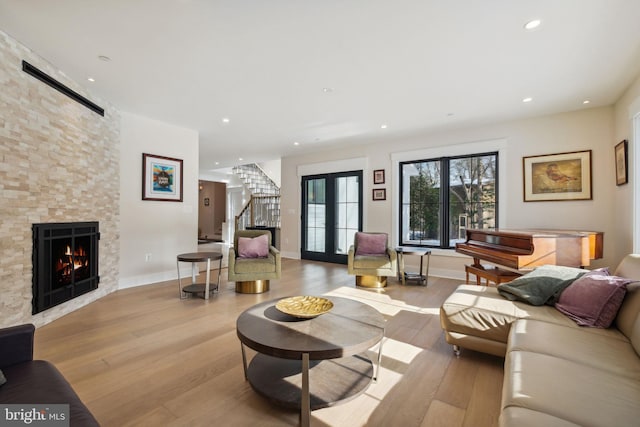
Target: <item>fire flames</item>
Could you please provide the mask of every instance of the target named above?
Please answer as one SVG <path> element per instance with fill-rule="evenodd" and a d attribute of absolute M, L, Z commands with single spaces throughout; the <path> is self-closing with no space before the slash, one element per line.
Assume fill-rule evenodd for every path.
<path fill-rule="evenodd" d="M 72 265 L 74 270 L 84 267 L 88 266 L 88 261 L 86 252 L 83 247 L 80 247 L 72 254 L 71 247 L 67 244 L 64 256 L 68 258 L 65 264 L 62 259 L 60 260 L 62 268 L 69 267 Z"/>
<path fill-rule="evenodd" d="M 67 245 L 64 252 L 57 260 L 55 264 L 55 269 L 61 282 L 66 283 L 70 281 L 71 279 L 72 272 L 88 267 L 89 263 L 89 258 L 86 250 L 82 246 L 78 246 L 75 250 L 72 251 L 71 246 Z"/>

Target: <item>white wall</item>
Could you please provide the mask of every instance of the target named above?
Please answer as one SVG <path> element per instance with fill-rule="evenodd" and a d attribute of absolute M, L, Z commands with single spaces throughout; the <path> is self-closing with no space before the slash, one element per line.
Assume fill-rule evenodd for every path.
<path fill-rule="evenodd" d="M 197 250 L 199 136 L 197 131 L 179 127 L 123 112 L 121 122 L 120 196 L 120 276 L 119 287 L 123 288 L 169 280 L 177 278 L 176 255 L 180 253 L 193 252 Z M 183 202 L 142 201 L 142 152 L 183 160 Z M 146 254 L 151 254 L 151 259 L 145 262 Z"/>
<path fill-rule="evenodd" d="M 339 150 L 334 146 L 308 155 L 285 157 L 282 161 L 282 256 L 299 257 L 300 239 L 300 181 L 296 172 L 303 165 L 360 157 L 366 158 L 368 167 L 364 171 L 365 182 L 371 185 L 373 169 L 386 169 L 386 182 L 383 187 L 387 189 L 387 201 L 371 201 L 370 190 L 365 190 L 365 208 L 368 212 L 363 228 L 387 232 L 393 236 L 397 235 L 393 215 L 393 198 L 389 195 L 397 191 L 397 167 L 392 160 L 405 152 L 425 150 L 440 147 L 444 153 L 452 145 L 490 141 L 506 141 L 506 147 L 501 152 L 499 162 L 505 162 L 505 172 L 499 179 L 505 195 L 499 202 L 505 213 L 499 225 L 504 228 L 542 228 L 604 231 L 604 259 L 594 262 L 593 266 L 616 265 L 620 258 L 615 230 L 617 218 L 614 207 L 615 177 L 612 145 L 613 107 L 602 107 L 524 120 L 518 120 L 489 125 L 463 128 L 399 139 L 393 142 L 354 146 L 343 144 Z M 522 157 L 592 149 L 593 200 L 552 202 L 523 202 Z M 435 251 L 431 266 L 432 272 L 445 276 L 461 278 L 464 274 L 463 264 L 469 260 L 449 251 Z"/>
<path fill-rule="evenodd" d="M 636 80 L 625 92 L 615 105 L 615 117 L 614 136 L 609 142 L 609 148 L 612 153 L 616 144 L 625 139 L 629 141 L 629 169 L 628 173 L 629 183 L 615 188 L 613 192 L 616 209 L 616 220 L 614 226 L 614 234 L 617 244 L 615 248 L 619 251 L 616 256 L 621 257 L 634 250 L 634 232 L 635 234 L 635 241 L 640 242 L 640 190 L 640 170 L 640 142 L 634 134 L 632 119 L 640 114 L 640 75 Z M 636 130 L 636 135 L 640 134 L 640 130 Z M 636 243 L 636 252 L 640 249 Z"/>
<path fill-rule="evenodd" d="M 280 158 L 275 160 L 267 161 L 257 164 L 274 182 L 277 186 L 281 187 L 281 162 Z"/>

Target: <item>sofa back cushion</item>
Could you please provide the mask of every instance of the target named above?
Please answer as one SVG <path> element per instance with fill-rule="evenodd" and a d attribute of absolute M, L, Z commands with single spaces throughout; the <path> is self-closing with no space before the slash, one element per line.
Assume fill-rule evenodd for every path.
<path fill-rule="evenodd" d="M 631 342 L 636 352 L 640 355 L 640 254 L 630 254 L 624 258 L 614 273 L 615 275 L 635 280 L 636 281 L 627 285 L 627 293 L 615 321 L 615 325 Z"/>

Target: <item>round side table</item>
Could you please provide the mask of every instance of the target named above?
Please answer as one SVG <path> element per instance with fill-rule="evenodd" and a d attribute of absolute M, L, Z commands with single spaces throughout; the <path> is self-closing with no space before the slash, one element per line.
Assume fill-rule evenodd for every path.
<path fill-rule="evenodd" d="M 196 294 L 203 293 L 204 299 L 209 299 L 210 292 L 219 289 L 221 268 L 223 255 L 219 252 L 197 252 L 193 253 L 186 253 L 177 255 L 177 265 L 179 288 L 179 295 L 181 299 L 187 298 L 189 294 Z M 192 279 L 190 285 L 182 286 L 180 271 L 180 262 L 192 262 Z M 207 262 L 205 283 L 196 283 L 197 269 L 197 262 Z M 217 282 L 212 285 L 210 281 L 211 260 L 217 260 L 219 261 Z"/>

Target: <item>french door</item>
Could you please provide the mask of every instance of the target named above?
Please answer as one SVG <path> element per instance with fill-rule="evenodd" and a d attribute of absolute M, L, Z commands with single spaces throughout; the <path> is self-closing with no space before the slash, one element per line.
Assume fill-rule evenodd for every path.
<path fill-rule="evenodd" d="M 305 259 L 346 264 L 348 251 L 353 242 L 355 233 L 362 230 L 362 171 L 345 172 L 307 176 L 302 177 L 302 239 L 301 258 Z"/>

